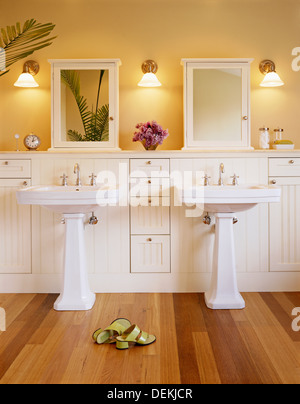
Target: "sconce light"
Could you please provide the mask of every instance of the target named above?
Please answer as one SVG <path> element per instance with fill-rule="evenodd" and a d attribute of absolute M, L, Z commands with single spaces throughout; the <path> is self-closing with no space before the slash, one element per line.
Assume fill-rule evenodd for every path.
<path fill-rule="evenodd" d="M 151 60 L 146 60 L 142 65 L 142 70 L 144 74 L 144 75 L 142 79 L 138 84 L 138 86 L 143 87 L 157 87 L 161 86 L 161 84 L 157 78 L 155 74 L 157 72 L 158 68 L 157 64 L 155 61 Z"/>
<path fill-rule="evenodd" d="M 265 60 L 260 63 L 259 68 L 261 73 L 265 75 L 265 79 L 261 82 L 260 86 L 265 87 L 275 87 L 282 86 L 285 84 L 284 83 L 276 72 L 275 69 L 275 65 L 273 61 L 269 60 Z"/>
<path fill-rule="evenodd" d="M 33 76 L 35 76 L 39 71 L 39 64 L 34 61 L 30 60 L 26 62 L 25 62 L 23 66 L 23 73 L 19 76 L 18 80 L 14 83 L 14 86 L 18 87 L 29 88 L 39 87 L 38 83 L 35 80 Z"/>

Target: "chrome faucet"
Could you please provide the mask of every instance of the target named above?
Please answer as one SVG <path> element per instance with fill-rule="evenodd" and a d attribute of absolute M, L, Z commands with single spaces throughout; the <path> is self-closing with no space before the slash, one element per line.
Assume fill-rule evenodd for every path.
<path fill-rule="evenodd" d="M 223 186 L 224 184 L 222 176 L 222 173 L 223 175 L 225 171 L 224 166 L 224 165 L 225 164 L 221 163 L 219 169 L 219 180 L 218 184 L 219 186 Z"/>
<path fill-rule="evenodd" d="M 59 177 L 62 178 L 62 186 L 67 186 L 68 185 L 67 178 L 68 180 L 68 175 L 67 177 L 65 173 L 64 172 L 63 176 Z"/>
<path fill-rule="evenodd" d="M 80 172 L 80 167 L 78 163 L 77 162 L 74 166 L 74 174 L 77 174 L 77 177 L 75 185 L 77 186 L 81 186 L 82 184 L 81 185 Z"/>

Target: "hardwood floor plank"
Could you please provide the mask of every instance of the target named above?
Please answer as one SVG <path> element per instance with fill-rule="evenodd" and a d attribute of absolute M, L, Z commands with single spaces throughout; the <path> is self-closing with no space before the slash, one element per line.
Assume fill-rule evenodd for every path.
<path fill-rule="evenodd" d="M 198 365 L 199 373 L 202 384 L 221 384 L 221 382 L 218 371 L 213 351 L 209 337 L 207 332 L 197 332 L 193 333 L 193 337 L 195 349 L 196 357 Z"/>
<path fill-rule="evenodd" d="M 159 308 L 159 327 L 155 330 L 157 338 L 156 347 L 159 357 L 158 357 L 160 368 L 160 377 L 158 383 L 167 384 L 178 384 L 183 383 L 180 370 L 180 353 L 178 349 L 182 342 L 181 337 L 177 332 L 177 327 L 173 294 L 159 294 L 158 306 Z"/>
<path fill-rule="evenodd" d="M 248 353 L 247 348 L 231 315 L 230 310 L 210 310 L 203 306 L 203 311 L 209 337 L 210 338 L 220 378 L 222 383 L 231 384 L 258 384 L 262 382 L 255 365 L 251 357 Z"/>
<path fill-rule="evenodd" d="M 248 353 L 251 357 L 258 373 L 263 384 L 278 384 L 283 383 L 279 376 L 274 367 L 258 338 L 255 332 L 250 324 L 244 321 L 242 322 L 238 322 L 237 325 L 239 331 L 247 348 Z"/>
<path fill-rule="evenodd" d="M 195 322 L 195 316 L 194 311 L 199 312 L 199 294 L 174 294 L 174 307 L 176 327 L 177 345 L 181 378 L 181 382 L 184 384 L 197 384 L 201 383 L 193 338 L 193 331 L 197 332 L 199 330 L 199 326 L 197 322 Z M 199 317 L 199 322 L 201 322 L 202 314 Z M 170 343 L 172 343 L 171 339 Z"/>
<path fill-rule="evenodd" d="M 11 342 L 9 344 L 1 354 L 0 357 L 0 380 L 7 370 L 17 357 L 27 343 L 31 336 L 39 326 L 42 321 L 49 310 L 49 304 L 53 305 L 54 301 L 52 295 L 36 295 L 26 307 L 26 309 L 22 311 L 16 319 L 17 322 L 23 325 L 19 331 L 16 335 L 11 335 Z"/>
<path fill-rule="evenodd" d="M 296 342 L 300 342 L 300 333 L 294 332 L 292 328 L 292 321 L 293 319 L 291 315 L 291 310 L 289 314 L 285 311 L 284 307 L 278 301 L 274 296 L 273 294 L 269 293 L 260 293 L 260 295 L 269 308 L 280 323 L 283 329 L 291 339 L 292 341 Z"/>
<path fill-rule="evenodd" d="M 260 294 L 246 294 L 246 302 L 247 306 L 246 313 L 248 319 L 271 362 L 283 383 L 298 384 L 300 381 L 300 372 L 299 351 L 288 335 L 263 299 Z"/>

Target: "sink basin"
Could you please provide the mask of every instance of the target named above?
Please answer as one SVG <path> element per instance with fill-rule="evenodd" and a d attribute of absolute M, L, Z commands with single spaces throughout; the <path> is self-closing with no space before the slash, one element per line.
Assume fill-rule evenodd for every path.
<path fill-rule="evenodd" d="M 34 186 L 21 189 L 17 191 L 17 201 L 21 204 L 29 204 L 42 206 L 58 213 L 88 213 L 96 210 L 99 206 L 116 204 L 118 201 L 118 190 L 110 188 L 106 186 L 63 186 L 48 185 L 44 186 Z"/>
<path fill-rule="evenodd" d="M 212 186 L 199 186 L 184 190 L 182 200 L 185 204 L 192 204 L 203 205 L 203 210 L 212 213 L 234 213 L 249 210 L 259 203 L 280 202 L 280 189 L 272 186 L 256 185 L 243 185 L 235 186 L 231 185 L 221 186 L 214 185 Z"/>
<path fill-rule="evenodd" d="M 281 189 L 275 187 L 260 185 L 242 185 L 238 186 L 228 185 L 226 186 L 200 186 L 186 189 L 183 191 L 182 202 L 188 204 L 197 205 L 200 210 L 213 214 L 215 218 L 215 239 L 211 285 L 209 291 L 205 293 L 205 301 L 207 306 L 211 309 L 243 309 L 245 306 L 245 302 L 239 292 L 237 284 L 234 237 L 234 218 L 236 213 L 248 210 L 260 203 L 280 202 Z"/>
<path fill-rule="evenodd" d="M 89 288 L 84 232 L 86 217 L 86 213 L 92 212 L 101 206 L 116 205 L 118 201 L 118 190 L 110 188 L 106 186 L 63 186 L 41 185 L 21 189 L 16 192 L 18 204 L 26 204 L 39 205 L 58 213 L 61 213 L 64 219 L 65 227 L 64 275 L 64 280 L 63 289 L 60 295 L 54 304 L 54 309 L 60 311 L 87 310 L 91 309 L 95 302 L 95 295 Z"/>

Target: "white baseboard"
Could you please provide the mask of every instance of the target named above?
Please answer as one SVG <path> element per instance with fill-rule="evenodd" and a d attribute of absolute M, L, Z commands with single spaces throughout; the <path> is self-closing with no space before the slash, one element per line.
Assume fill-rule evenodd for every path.
<path fill-rule="evenodd" d="M 89 275 L 90 286 L 93 292 L 98 293 L 192 293 L 201 293 L 207 291 L 209 287 L 211 275 L 207 273 L 147 274 L 109 274 Z M 277 272 L 267 273 L 241 273 L 237 274 L 239 289 L 242 292 L 261 292 L 300 291 L 300 272 L 295 272 L 281 273 Z M 0 293 L 59 293 L 63 282 L 63 277 L 59 275 L 21 274 L 0 274 Z"/>

